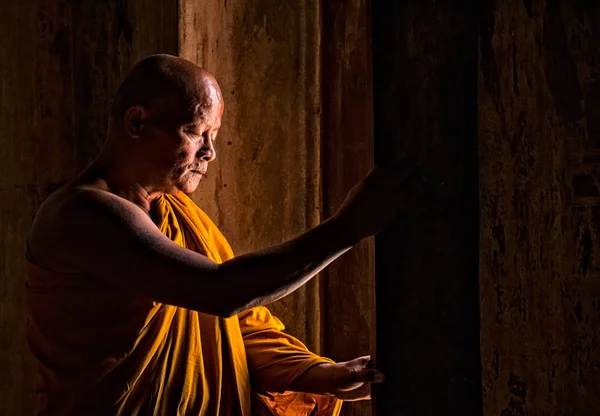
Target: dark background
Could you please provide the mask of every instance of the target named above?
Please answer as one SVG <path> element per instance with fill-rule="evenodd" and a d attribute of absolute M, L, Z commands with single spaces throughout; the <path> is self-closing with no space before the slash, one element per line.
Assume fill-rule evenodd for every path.
<path fill-rule="evenodd" d="M 159 52 L 179 54 L 214 72 L 225 94 L 226 111 L 212 172 L 193 197 L 218 224 L 239 254 L 289 239 L 335 212 L 349 188 L 377 162 L 402 151 L 420 161 L 425 177 L 420 192 L 404 196 L 415 209 L 397 220 L 386 232 L 359 245 L 300 291 L 271 307 L 293 333 L 315 351 L 340 361 L 371 353 L 388 380 L 376 389 L 374 403 L 344 404 L 343 415 L 597 415 L 600 408 L 600 358 L 598 328 L 600 321 L 600 185 L 600 2 L 578 0 L 408 1 L 330 0 L 127 1 L 2 0 L 0 8 L 0 284 L 0 414 L 31 415 L 35 366 L 24 341 L 25 315 L 22 301 L 24 248 L 31 221 L 41 202 L 51 191 L 81 170 L 95 157 L 104 139 L 111 97 L 127 71 L 142 57 Z"/>

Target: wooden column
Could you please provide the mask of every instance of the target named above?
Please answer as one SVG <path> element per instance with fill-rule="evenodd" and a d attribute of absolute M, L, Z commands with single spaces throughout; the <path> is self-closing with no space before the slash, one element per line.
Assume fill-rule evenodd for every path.
<path fill-rule="evenodd" d="M 373 165 L 373 143 L 370 20 L 370 2 L 366 0 L 340 1 L 323 1 L 322 49 L 323 155 L 322 162 L 323 178 L 324 212 L 326 218 L 333 215 L 342 203 L 350 189 L 369 172 Z M 368 238 L 324 270 L 323 299 L 325 319 L 325 354 L 337 360 L 349 360 L 365 354 L 375 354 L 375 263 L 374 240 Z M 347 415 L 371 415 L 371 403 L 367 402 L 345 403 L 343 413 Z"/>
<path fill-rule="evenodd" d="M 217 144 L 217 159 L 209 168 L 209 174 L 193 197 L 200 205 L 213 218 L 229 240 L 238 255 L 270 246 L 287 240 L 318 224 L 320 220 L 320 142 L 319 2 L 311 0 L 279 1 L 238 0 L 220 1 L 180 1 L 180 55 L 210 70 L 221 84 L 225 102 L 225 113 Z M 288 331 L 303 341 L 314 351 L 321 352 L 321 320 L 318 279 L 315 279 L 292 295 L 269 307 L 286 325 Z"/>
<path fill-rule="evenodd" d="M 76 2 L 33 0 L 25 2 L 11 1 L 0 4 L 0 236 L 0 361 L 0 415 L 25 415 L 33 413 L 34 362 L 24 340 L 25 313 L 22 297 L 25 282 L 24 259 L 26 241 L 33 218 L 41 202 L 63 182 L 70 179 L 95 156 L 105 136 L 107 111 L 112 97 L 122 77 L 136 61 L 147 54 L 160 52 L 177 53 L 177 6 L 168 1 L 153 2 L 151 9 L 145 1 Z"/>
<path fill-rule="evenodd" d="M 377 264 L 377 323 L 378 365 L 386 373 L 387 381 L 376 392 L 378 415 L 437 415 L 455 414 L 479 416 L 481 412 L 477 266 L 478 262 L 477 117 L 477 11 L 470 3 L 446 1 L 373 2 L 373 58 L 375 141 L 377 160 L 383 160 L 391 154 L 402 152 L 418 159 L 428 180 L 422 183 L 423 197 L 407 193 L 405 197 L 417 210 L 401 218 L 376 240 Z"/>
<path fill-rule="evenodd" d="M 60 179 L 64 167 L 68 165 L 70 151 L 54 152 L 52 141 L 59 137 L 70 137 L 70 117 L 55 116 L 62 113 L 71 114 L 69 72 L 64 70 L 64 61 L 69 68 L 69 54 L 63 55 L 51 46 L 60 47 L 60 41 L 56 42 L 57 34 L 69 21 L 68 8 L 52 6 L 50 2 L 40 2 L 35 9 L 15 1 L 0 6 L 0 157 L 0 308 L 0 364 L 3 369 L 0 373 L 0 414 L 32 414 L 31 404 L 34 368 L 24 337 L 25 313 L 22 298 L 24 286 L 24 257 L 27 234 L 37 208 L 41 202 L 47 184 Z M 54 25 L 49 28 L 48 21 Z"/>
<path fill-rule="evenodd" d="M 575 1 L 503 1 L 487 3 L 480 31 L 479 94 L 480 107 L 479 136 L 481 211 L 481 330 L 485 415 L 594 415 L 600 407 L 600 339 L 598 333 L 600 322 L 600 95 L 600 8 L 597 2 Z"/>

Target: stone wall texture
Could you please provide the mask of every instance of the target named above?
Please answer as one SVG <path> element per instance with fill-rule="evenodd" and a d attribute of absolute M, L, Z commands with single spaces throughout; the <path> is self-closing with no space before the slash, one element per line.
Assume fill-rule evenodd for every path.
<path fill-rule="evenodd" d="M 479 40 L 479 152 L 481 236 L 480 262 L 481 310 L 481 344 L 484 402 L 487 415 L 596 415 L 600 406 L 600 340 L 598 336 L 600 321 L 600 256 L 600 202 L 598 190 L 600 149 L 600 3 L 584 1 L 503 1 L 487 3 L 483 10 Z"/>

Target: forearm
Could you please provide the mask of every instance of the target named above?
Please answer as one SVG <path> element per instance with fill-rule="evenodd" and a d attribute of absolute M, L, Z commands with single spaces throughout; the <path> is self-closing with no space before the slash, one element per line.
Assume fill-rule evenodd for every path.
<path fill-rule="evenodd" d="M 291 391 L 316 394 L 331 394 L 330 388 L 333 382 L 331 378 L 331 369 L 332 363 L 322 363 L 310 368 L 288 389 Z"/>
<path fill-rule="evenodd" d="M 234 258 L 220 265 L 219 269 L 220 279 L 235 288 L 235 292 L 229 293 L 227 301 L 227 313 L 232 315 L 255 306 L 266 305 L 291 293 L 304 284 L 325 267 L 349 249 L 356 243 L 355 239 L 343 230 L 334 221 L 327 221 L 294 239 L 279 245 L 270 248 Z"/>

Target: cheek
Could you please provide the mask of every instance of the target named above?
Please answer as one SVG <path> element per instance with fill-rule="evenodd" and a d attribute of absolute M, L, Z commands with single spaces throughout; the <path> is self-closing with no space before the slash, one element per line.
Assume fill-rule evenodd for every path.
<path fill-rule="evenodd" d="M 146 154 L 146 158 L 157 168 L 161 170 L 166 170 L 171 169 L 177 162 L 180 157 L 181 149 L 181 144 L 177 137 L 160 132 L 160 134 L 148 134 L 143 140 L 144 153 Z"/>
<path fill-rule="evenodd" d="M 175 152 L 173 161 L 171 165 L 173 172 L 175 176 L 179 176 L 186 173 L 194 164 L 195 156 L 195 151 L 192 147 L 188 146 L 182 146 Z"/>
<path fill-rule="evenodd" d="M 185 167 L 189 166 L 193 160 L 193 150 L 181 140 L 171 140 L 163 143 L 155 149 L 157 154 L 155 155 L 158 160 L 160 160 L 163 168 L 172 170 L 175 169 L 185 169 Z"/>
<path fill-rule="evenodd" d="M 193 146 L 189 146 L 181 145 L 177 150 L 175 156 L 175 161 L 177 166 L 182 168 L 186 168 L 193 164 L 195 157 L 196 152 Z"/>

